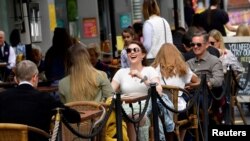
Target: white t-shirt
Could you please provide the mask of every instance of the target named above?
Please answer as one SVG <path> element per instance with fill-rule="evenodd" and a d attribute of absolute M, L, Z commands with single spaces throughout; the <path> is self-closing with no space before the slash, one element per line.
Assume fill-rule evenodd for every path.
<path fill-rule="evenodd" d="M 146 83 L 140 83 L 141 79 L 140 79 L 136 77 L 131 77 L 131 75 L 129 75 L 130 69 L 131 68 L 120 68 L 116 73 L 113 78 L 113 81 L 116 81 L 120 86 L 120 90 L 122 94 L 139 93 L 143 93 L 147 94 L 148 92 L 148 87 L 144 84 Z M 143 67 L 143 68 L 141 72 L 142 76 L 147 76 L 149 80 L 150 80 L 157 77 L 159 78 L 157 71 L 152 67 L 150 66 L 146 66 L 148 67 Z M 131 111 L 130 106 L 129 108 L 128 104 L 123 104 L 123 107 L 125 111 L 129 114 Z M 134 113 L 138 113 L 139 111 L 139 105 L 138 103 L 134 103 L 133 105 L 134 109 Z M 145 104 L 145 100 L 141 102 L 142 108 L 142 110 Z"/>
<path fill-rule="evenodd" d="M 160 68 L 159 65 L 156 69 L 158 73 L 158 74 L 160 77 L 160 81 L 162 85 L 168 85 L 177 86 L 181 88 L 184 88 L 185 86 L 185 84 L 190 83 L 193 73 L 190 68 L 189 70 L 188 68 L 188 70 L 187 74 L 181 77 L 177 75 L 178 76 L 174 76 L 167 79 L 165 78 L 164 77 L 165 83 L 164 82 L 162 79 L 162 77 L 160 72 Z M 182 92 L 180 90 L 178 96 L 178 110 L 184 110 L 186 107 L 186 102 L 182 96 Z"/>

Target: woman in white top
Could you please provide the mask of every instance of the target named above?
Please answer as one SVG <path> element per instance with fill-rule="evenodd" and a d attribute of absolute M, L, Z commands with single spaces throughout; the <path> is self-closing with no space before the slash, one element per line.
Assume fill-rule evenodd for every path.
<path fill-rule="evenodd" d="M 164 44 L 163 44 L 156 57 L 152 65 L 156 69 L 159 74 L 161 78 L 161 84 L 164 85 L 168 85 L 177 86 L 181 88 L 189 89 L 193 89 L 193 88 L 198 86 L 200 83 L 198 76 L 193 73 L 184 60 L 184 59 L 182 55 L 179 51 L 176 46 L 170 43 L 166 43 Z M 178 110 L 184 110 L 186 107 L 186 102 L 182 96 L 182 92 L 179 92 L 178 103 Z M 186 130 L 184 129 L 180 131 L 181 141 L 183 141 L 185 136 Z"/>
<path fill-rule="evenodd" d="M 113 88 L 116 92 L 120 90 L 122 94 L 143 93 L 147 94 L 149 85 L 151 82 L 160 83 L 160 80 L 156 71 L 153 67 L 149 66 L 145 66 L 146 62 L 146 50 L 143 46 L 139 41 L 132 41 L 129 45 L 126 50 L 127 51 L 128 59 L 130 63 L 130 67 L 128 68 L 122 68 L 117 71 L 112 80 L 111 84 Z M 145 117 L 140 121 L 139 136 L 139 140 L 142 141 L 148 141 L 149 139 L 149 125 L 147 118 L 147 116 L 143 116 Z M 134 141 L 136 140 L 136 136 L 133 124 L 128 122 L 127 121 L 129 141 Z M 129 104 L 123 104 L 123 107 L 128 115 L 131 115 L 131 110 L 128 105 Z M 139 105 L 136 103 L 133 104 L 134 109 L 134 113 L 137 114 L 139 111 Z M 157 85 L 156 88 L 158 93 L 161 94 L 162 89 L 161 85 Z M 142 107 L 144 107 L 145 103 L 145 101 L 142 102 Z"/>
<path fill-rule="evenodd" d="M 156 0 L 144 0 L 143 5 L 143 15 L 145 20 L 146 20 L 143 25 L 143 44 L 148 52 L 147 57 L 148 63 L 151 64 L 154 59 L 160 48 L 163 43 L 171 43 L 173 42 L 171 30 L 169 24 L 164 18 L 160 17 L 160 10 Z"/>

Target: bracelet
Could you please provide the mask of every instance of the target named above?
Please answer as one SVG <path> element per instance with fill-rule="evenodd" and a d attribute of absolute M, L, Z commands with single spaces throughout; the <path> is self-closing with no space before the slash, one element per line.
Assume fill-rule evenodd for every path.
<path fill-rule="evenodd" d="M 145 76 L 141 79 L 140 83 L 142 83 L 148 80 L 148 78 L 149 77 Z"/>

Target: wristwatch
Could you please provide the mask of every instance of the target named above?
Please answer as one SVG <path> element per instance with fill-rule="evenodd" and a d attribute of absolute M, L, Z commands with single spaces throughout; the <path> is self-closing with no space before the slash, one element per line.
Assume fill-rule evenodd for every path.
<path fill-rule="evenodd" d="M 148 80 L 148 78 L 149 77 L 145 76 L 141 79 L 140 83 L 142 83 Z"/>

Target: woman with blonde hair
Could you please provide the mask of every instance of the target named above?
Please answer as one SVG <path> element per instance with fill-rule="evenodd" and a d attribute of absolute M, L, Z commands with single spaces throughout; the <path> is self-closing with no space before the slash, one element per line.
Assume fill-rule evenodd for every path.
<path fill-rule="evenodd" d="M 184 89 L 190 90 L 196 87 L 200 84 L 200 80 L 196 74 L 192 72 L 188 65 L 186 63 L 181 53 L 176 47 L 176 46 L 170 43 L 167 43 L 163 44 L 156 57 L 153 63 L 152 62 L 152 67 L 156 68 L 157 71 L 161 79 L 160 80 L 161 85 L 168 85 L 177 86 L 181 88 L 186 88 Z M 178 103 L 178 110 L 183 110 L 186 108 L 186 104 L 187 104 L 182 95 L 182 92 L 179 92 Z M 186 130 L 187 129 L 181 129 L 180 131 L 181 141 L 183 141 L 185 136 Z M 178 118 L 181 119 L 187 118 L 185 114 L 181 113 Z M 167 133 L 173 131 L 164 131 Z"/>
<path fill-rule="evenodd" d="M 59 81 L 59 88 L 60 98 L 64 103 L 83 100 L 95 101 L 99 102 L 102 101 L 108 97 L 112 95 L 113 90 L 112 88 L 109 80 L 106 73 L 102 71 L 100 71 L 94 68 L 90 61 L 90 56 L 87 50 L 83 46 L 82 44 L 78 43 L 77 43 L 69 49 L 70 58 L 69 75 L 68 75 Z"/>
<path fill-rule="evenodd" d="M 227 67 L 229 65 L 231 65 L 232 68 L 236 74 L 239 74 L 243 72 L 243 68 L 241 63 L 240 63 L 236 57 L 230 50 L 225 47 L 223 37 L 220 31 L 214 29 L 209 32 L 209 41 L 210 45 L 218 49 L 220 53 L 220 57 L 219 57 L 222 62 L 223 68 L 224 73 L 226 73 Z"/>
<path fill-rule="evenodd" d="M 250 36 L 250 27 L 246 24 L 242 24 L 240 25 L 239 25 L 236 32 L 236 36 Z"/>

